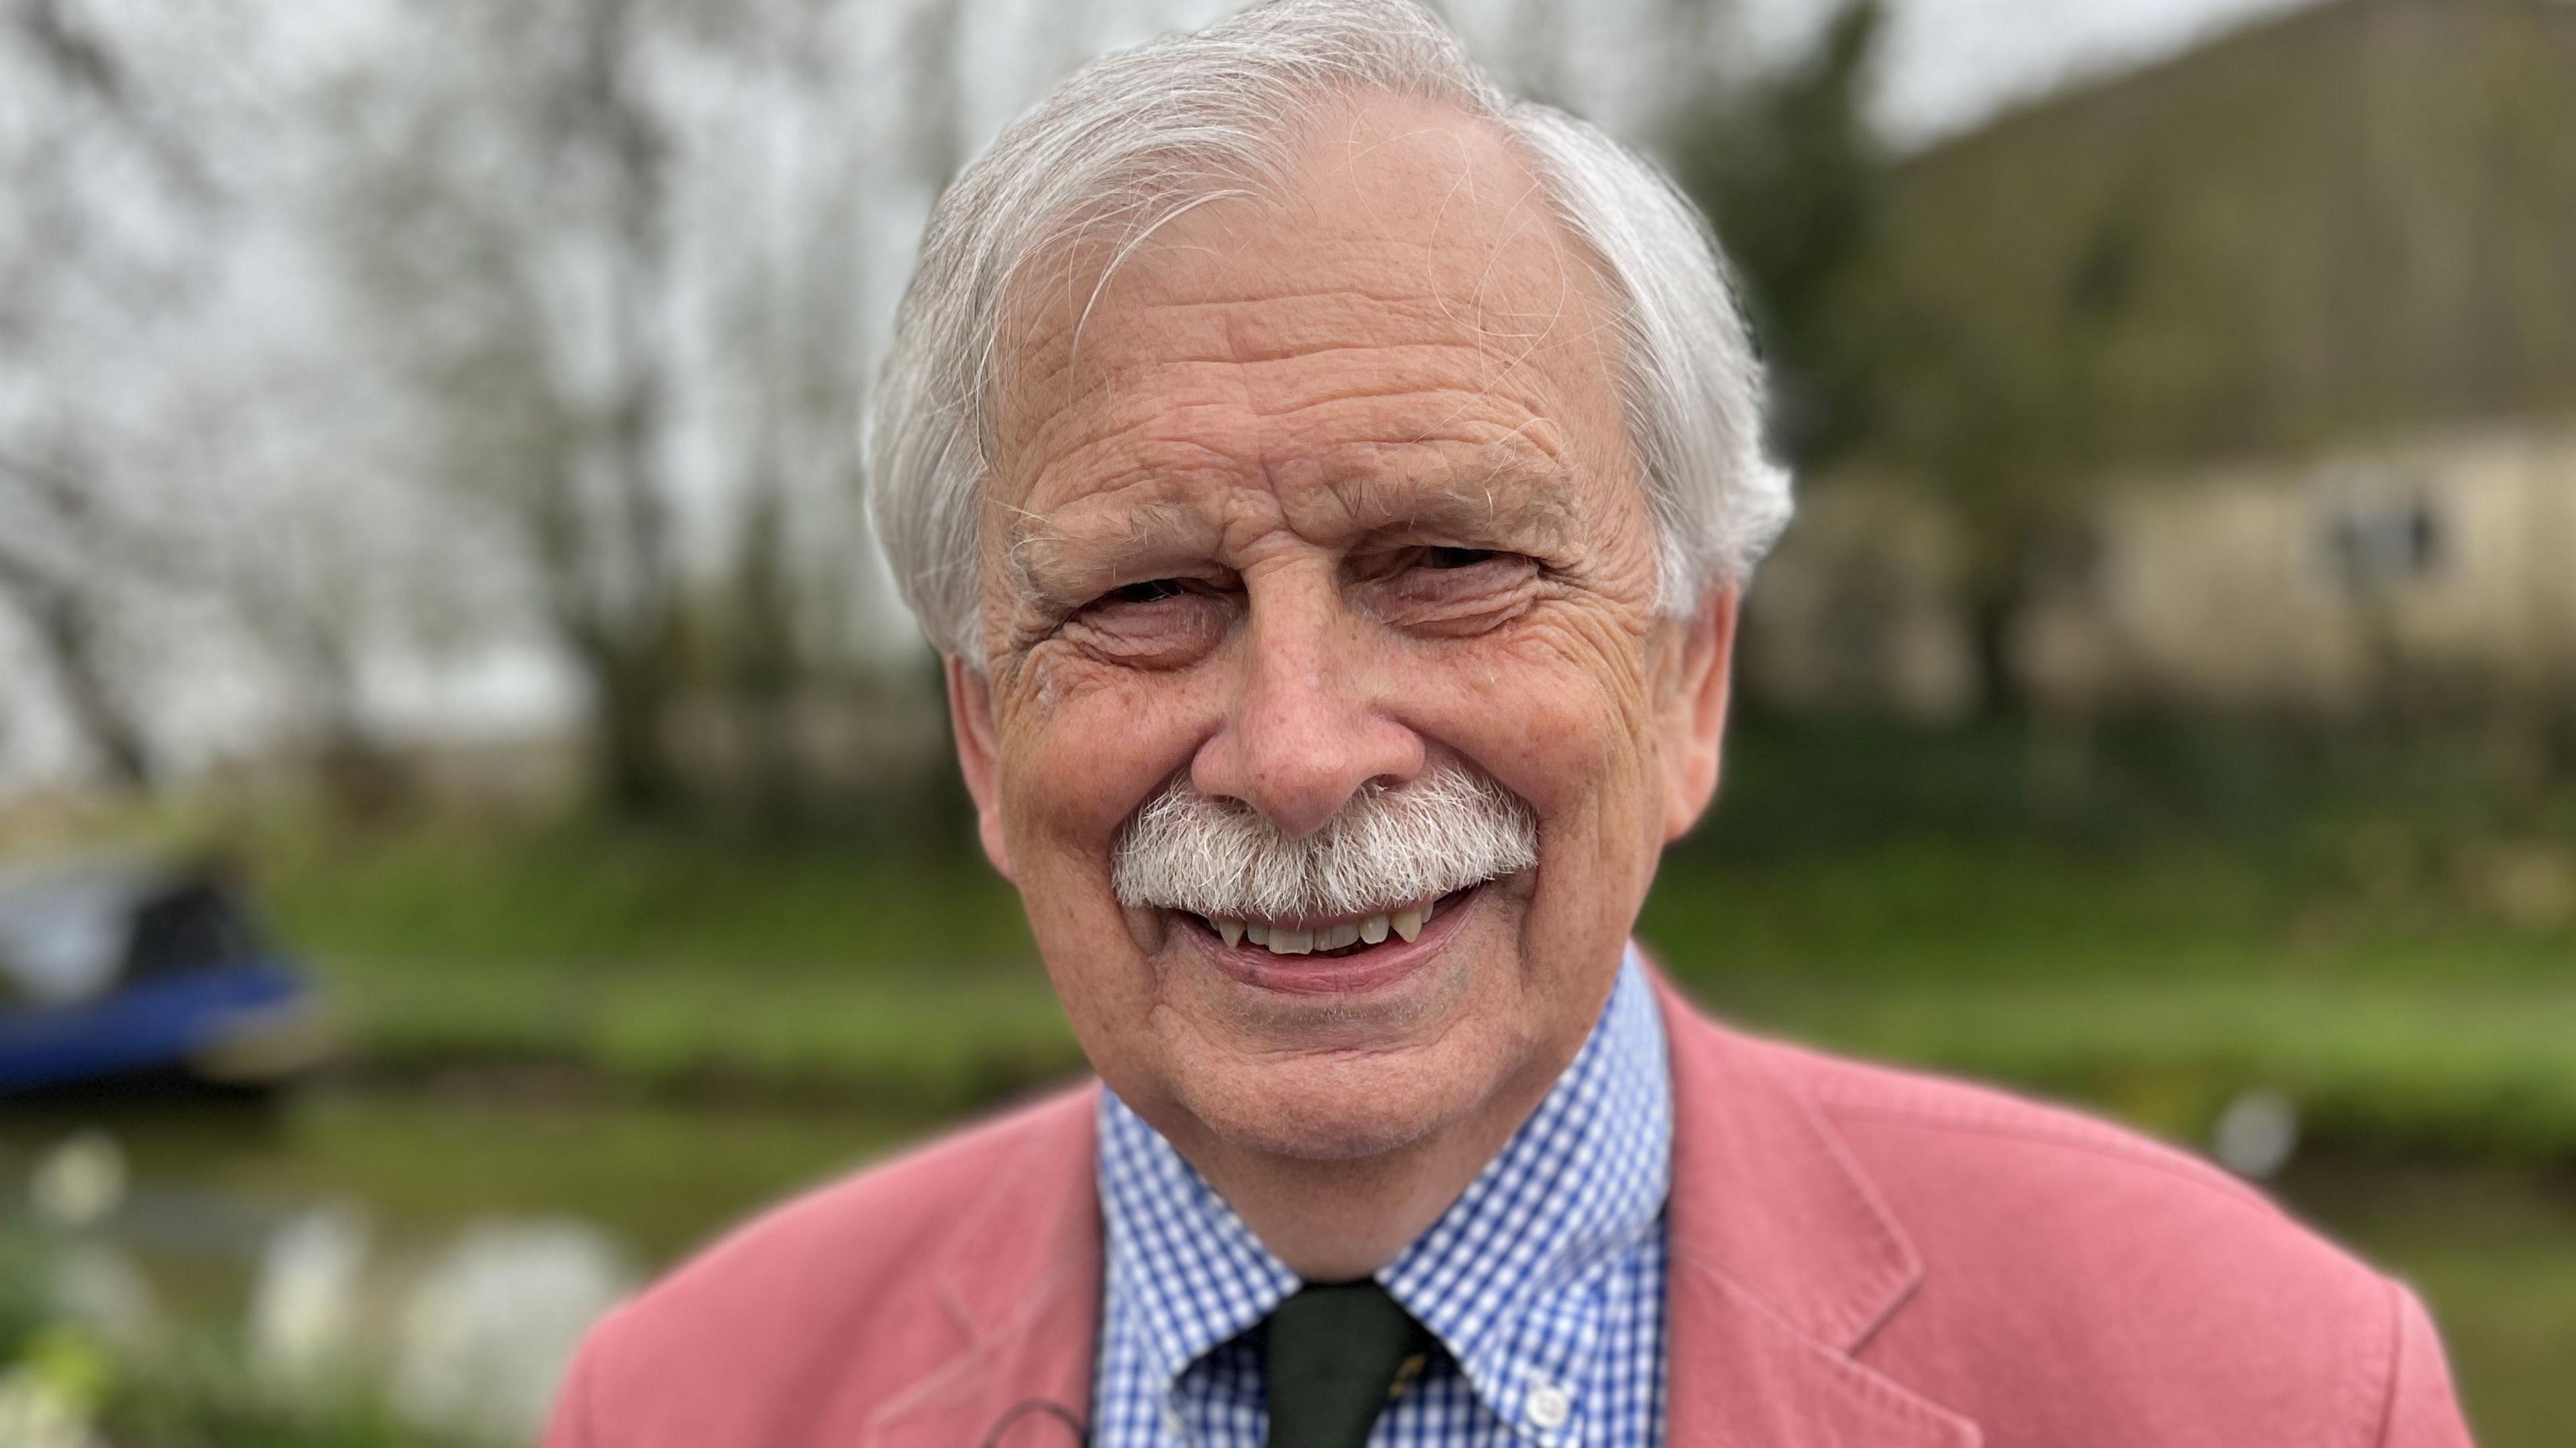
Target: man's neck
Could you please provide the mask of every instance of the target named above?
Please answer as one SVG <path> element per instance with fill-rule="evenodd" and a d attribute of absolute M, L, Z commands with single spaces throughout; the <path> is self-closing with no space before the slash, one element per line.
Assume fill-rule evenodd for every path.
<path fill-rule="evenodd" d="M 1366 1278 L 1393 1259 L 1438 1221 L 1544 1099 L 1566 1062 L 1513 1079 L 1470 1114 L 1394 1151 L 1343 1160 L 1312 1160 L 1237 1148 L 1201 1132 L 1167 1135 L 1270 1252 L 1307 1282 L 1332 1283 Z"/>

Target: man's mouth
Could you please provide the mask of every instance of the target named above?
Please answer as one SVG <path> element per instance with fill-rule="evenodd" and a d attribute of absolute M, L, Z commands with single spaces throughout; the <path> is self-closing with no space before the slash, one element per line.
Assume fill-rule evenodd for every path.
<path fill-rule="evenodd" d="M 1338 958 L 1361 954 L 1392 939 L 1408 944 L 1415 941 L 1441 909 L 1457 907 L 1478 885 L 1368 914 L 1313 919 L 1275 920 L 1214 917 L 1183 911 L 1174 913 L 1214 934 L 1229 948 L 1250 948 L 1281 956 L 1311 955 Z"/>

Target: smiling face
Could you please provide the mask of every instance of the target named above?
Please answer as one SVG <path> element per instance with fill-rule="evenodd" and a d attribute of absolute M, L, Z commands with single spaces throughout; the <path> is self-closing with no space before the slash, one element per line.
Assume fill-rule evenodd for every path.
<path fill-rule="evenodd" d="M 985 674 L 951 663 L 952 703 L 988 852 L 1021 890 L 1038 944 L 1084 1049 L 1107 1083 L 1185 1151 L 1345 1159 L 1393 1151 L 1453 1129 L 1507 1134 L 1572 1057 L 1605 1000 L 1662 845 L 1696 818 L 1713 788 L 1734 597 L 1723 593 L 1690 622 L 1659 616 L 1656 538 L 1620 412 L 1607 300 L 1516 156 L 1487 128 L 1407 101 L 1368 101 L 1315 128 L 1287 194 L 1209 202 L 1169 223 L 1108 274 L 1078 264 L 1026 290 L 1012 327 L 983 520 Z M 1463 864 L 1361 871 L 1336 892 L 1205 899 L 1136 885 L 1138 851 L 1213 838 L 1286 858 L 1361 846 L 1382 865 L 1412 849 L 1388 821 L 1411 809 L 1435 825 L 1413 840 L 1450 843 L 1475 808 L 1536 852 L 1451 850 Z"/>

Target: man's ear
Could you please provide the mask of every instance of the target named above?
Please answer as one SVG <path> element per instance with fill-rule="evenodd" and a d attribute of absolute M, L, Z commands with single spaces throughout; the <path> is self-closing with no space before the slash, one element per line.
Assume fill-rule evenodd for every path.
<path fill-rule="evenodd" d="M 1686 833 L 1704 813 L 1716 791 L 1731 688 L 1731 665 L 1739 615 L 1740 586 L 1730 585 L 1714 593 L 1690 618 L 1673 622 L 1682 633 L 1664 697 L 1664 761 L 1667 791 L 1665 838 L 1668 843 Z"/>
<path fill-rule="evenodd" d="M 944 659 L 946 687 L 958 757 L 965 783 L 976 808 L 980 841 L 990 861 L 1000 874 L 1016 883 L 1008 855 L 999 804 L 997 739 L 988 677 L 953 655 Z"/>

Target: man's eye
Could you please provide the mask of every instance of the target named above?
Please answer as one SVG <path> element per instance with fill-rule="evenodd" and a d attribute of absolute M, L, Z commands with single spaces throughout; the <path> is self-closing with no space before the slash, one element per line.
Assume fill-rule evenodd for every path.
<path fill-rule="evenodd" d="M 1182 583 L 1178 580 L 1165 578 L 1149 580 L 1114 589 L 1103 595 L 1101 601 L 1113 603 L 1149 603 L 1176 596 L 1185 591 Z"/>
<path fill-rule="evenodd" d="M 1433 546 L 1425 549 L 1422 561 L 1426 567 L 1442 570 L 1451 570 L 1470 567 L 1486 562 L 1498 556 L 1496 550 L 1443 546 Z"/>

